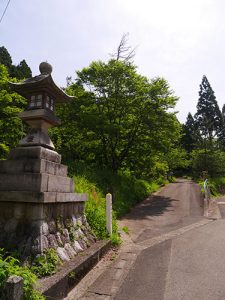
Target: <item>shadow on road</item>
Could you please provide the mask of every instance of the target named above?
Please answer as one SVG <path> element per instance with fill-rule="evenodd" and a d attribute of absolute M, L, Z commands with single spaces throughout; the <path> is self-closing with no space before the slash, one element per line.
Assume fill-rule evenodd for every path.
<path fill-rule="evenodd" d="M 172 202 L 175 201 L 180 201 L 178 200 L 172 199 L 168 197 L 161 196 L 155 195 L 156 196 L 151 196 L 148 198 L 143 202 L 135 207 L 129 214 L 125 215 L 124 219 L 131 219 L 135 220 L 148 218 L 150 216 L 158 216 L 169 210 L 174 210 L 172 209 L 168 209 L 172 207 Z"/>

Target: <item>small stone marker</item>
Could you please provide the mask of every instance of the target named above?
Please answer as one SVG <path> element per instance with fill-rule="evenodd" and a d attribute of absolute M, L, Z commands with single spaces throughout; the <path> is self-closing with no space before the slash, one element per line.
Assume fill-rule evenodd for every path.
<path fill-rule="evenodd" d="M 112 234 L 112 196 L 109 192 L 106 196 L 106 227 L 108 232 L 111 237 Z"/>
<path fill-rule="evenodd" d="M 10 276 L 6 282 L 5 286 L 6 296 L 6 300 L 22 300 L 23 298 L 23 278 L 19 276 L 13 275 L 14 276 Z"/>

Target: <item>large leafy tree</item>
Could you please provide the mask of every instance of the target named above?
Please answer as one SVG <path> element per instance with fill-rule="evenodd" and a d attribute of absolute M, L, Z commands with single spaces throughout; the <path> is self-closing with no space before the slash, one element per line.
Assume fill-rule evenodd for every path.
<path fill-rule="evenodd" d="M 135 66 L 128 60 L 115 59 L 110 59 L 107 63 L 100 61 L 91 63 L 90 66 L 77 73 L 77 79 L 75 83 L 68 87 L 68 92 L 76 97 L 69 106 L 59 109 L 59 116 L 64 119 L 62 127 L 54 130 L 53 135 L 57 146 L 61 148 L 63 152 L 68 154 L 68 159 L 72 158 L 78 159 L 103 168 L 108 168 L 116 172 L 123 168 L 129 169 L 136 174 L 140 175 L 144 173 L 146 176 L 150 174 L 150 169 L 156 161 L 160 161 L 160 153 L 164 153 L 170 149 L 179 136 L 180 126 L 174 114 L 168 112 L 168 108 L 173 108 L 177 99 L 170 90 L 168 83 L 163 78 L 157 78 L 150 81 L 145 77 L 138 74 Z"/>
<path fill-rule="evenodd" d="M 196 123 L 199 131 L 203 140 L 203 144 L 204 148 L 212 148 L 214 144 L 213 141 L 218 138 L 223 125 L 222 115 L 215 97 L 214 92 L 206 76 L 203 76 L 202 82 L 200 86 L 199 97 L 197 107 L 197 111 L 195 115 Z"/>
<path fill-rule="evenodd" d="M 23 126 L 21 121 L 19 117 L 18 118 L 18 113 L 24 109 L 26 105 L 26 100 L 17 94 L 11 91 L 8 84 L 8 81 L 13 80 L 9 76 L 7 69 L 4 65 L 0 65 L 0 159 L 6 157 L 9 149 L 16 146 L 23 135 Z"/>

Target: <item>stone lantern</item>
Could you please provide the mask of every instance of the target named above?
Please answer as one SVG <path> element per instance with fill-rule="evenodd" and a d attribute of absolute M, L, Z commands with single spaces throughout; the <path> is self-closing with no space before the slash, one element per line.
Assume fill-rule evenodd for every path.
<path fill-rule="evenodd" d="M 20 83 L 10 83 L 13 90 L 25 97 L 28 101 L 27 109 L 20 113 L 20 117 L 31 127 L 29 134 L 21 140 L 18 146 L 10 151 L 8 160 L 0 160 L 0 247 L 13 251 L 18 251 L 24 259 L 29 256 L 34 257 L 42 253 L 46 249 L 51 248 L 55 249 L 62 260 L 68 260 L 94 242 L 95 238 L 92 234 L 86 220 L 84 213 L 84 203 L 87 199 L 87 195 L 74 193 L 74 179 L 67 177 L 67 166 L 61 163 L 61 155 L 54 151 L 54 146 L 48 135 L 48 128 L 60 124 L 54 113 L 55 105 L 70 101 L 71 97 L 64 93 L 54 82 L 51 76 L 52 67 L 47 63 L 40 63 L 40 70 L 41 74 Z"/>
<path fill-rule="evenodd" d="M 27 109 L 23 112 L 19 114 L 20 118 L 28 124 L 30 125 L 31 129 L 28 135 L 20 141 L 19 146 L 42 146 L 50 149 L 54 149 L 54 146 L 48 135 L 48 128 L 60 124 L 60 122 L 54 114 L 55 106 L 56 104 L 65 103 L 71 100 L 72 97 L 69 96 L 60 89 L 54 82 L 51 75 L 52 69 L 51 65 L 46 62 L 42 62 L 39 67 L 41 74 L 32 78 L 28 79 L 21 83 L 10 83 L 12 89 L 21 95 L 25 97 L 28 101 L 28 105 Z"/>

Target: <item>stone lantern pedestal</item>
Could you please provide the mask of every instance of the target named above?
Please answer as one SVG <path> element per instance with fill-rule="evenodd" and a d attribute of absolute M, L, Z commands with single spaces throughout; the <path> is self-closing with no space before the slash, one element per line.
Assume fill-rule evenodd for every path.
<path fill-rule="evenodd" d="M 74 194 L 74 186 L 73 179 L 67 177 L 67 166 L 61 164 L 61 155 L 53 151 L 40 146 L 38 147 L 19 147 L 11 151 L 8 160 L 0 161 L 0 248 L 4 248 L 12 251 L 17 251 L 25 258 L 28 256 L 34 256 L 43 253 L 44 249 L 54 248 L 63 260 L 68 260 L 87 247 L 95 240 L 86 221 L 84 213 L 84 203 L 87 199 L 87 194 Z"/>
<path fill-rule="evenodd" d="M 74 193 L 74 182 L 72 178 L 67 177 L 67 166 L 61 164 L 61 155 L 54 151 L 54 147 L 47 133 L 48 122 L 52 127 L 56 119 L 52 113 L 44 109 L 36 109 L 31 112 L 27 111 L 21 113 L 23 120 L 27 118 L 32 127 L 31 132 L 20 143 L 18 147 L 10 151 L 8 159 L 0 161 L 0 248 L 4 248 L 12 251 L 18 251 L 25 259 L 29 256 L 36 256 L 43 253 L 44 249 L 54 248 L 62 260 L 68 261 L 77 253 L 83 250 L 96 240 L 87 223 L 84 213 L 84 203 L 87 199 L 87 195 Z"/>

